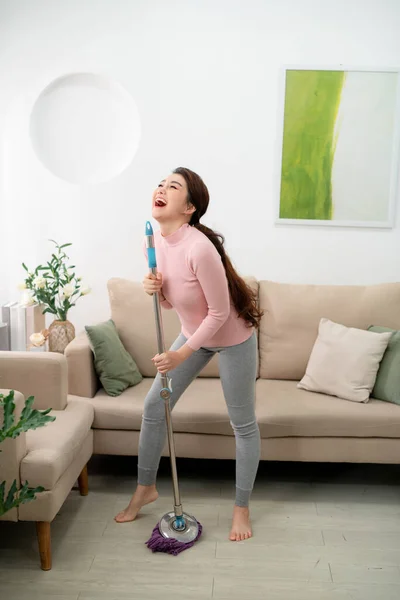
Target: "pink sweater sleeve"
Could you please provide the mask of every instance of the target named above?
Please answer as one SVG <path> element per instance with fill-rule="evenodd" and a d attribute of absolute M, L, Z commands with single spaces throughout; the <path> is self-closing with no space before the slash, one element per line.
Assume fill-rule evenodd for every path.
<path fill-rule="evenodd" d="M 208 314 L 193 335 L 187 340 L 187 344 L 195 351 L 199 349 L 205 341 L 213 337 L 226 321 L 230 313 L 230 298 L 228 284 L 225 270 L 220 255 L 214 247 L 204 243 L 198 243 L 192 247 L 188 257 L 188 263 L 190 268 L 197 278 L 204 294 L 208 307 Z"/>
<path fill-rule="evenodd" d="M 173 308 L 171 304 L 166 299 L 162 300 L 160 298 L 160 305 L 165 309 L 169 310 Z M 146 261 L 146 263 L 148 259 L 147 252 L 146 242 L 144 239 L 143 244 L 143 250 Z"/>

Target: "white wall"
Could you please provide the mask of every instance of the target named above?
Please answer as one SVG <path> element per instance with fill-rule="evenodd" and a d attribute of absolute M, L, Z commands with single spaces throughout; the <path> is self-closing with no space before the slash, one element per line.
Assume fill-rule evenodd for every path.
<path fill-rule="evenodd" d="M 277 178 L 276 136 L 279 129 L 279 68 L 286 64 L 398 67 L 400 63 L 400 3 L 396 0 L 174 0 L 68 0 L 0 0 L 0 135 L 4 145 L 0 218 L 2 222 L 0 301 L 11 298 L 22 275 L 21 260 L 33 265 L 45 259 L 50 248 L 47 238 L 73 242 L 70 256 L 93 288 L 93 294 L 81 300 L 69 316 L 78 328 L 108 316 L 106 280 L 114 275 L 141 280 L 145 269 L 141 247 L 144 224 L 150 213 L 150 198 L 153 187 L 175 166 L 185 165 L 201 173 L 210 189 L 212 201 L 205 223 L 225 233 L 229 251 L 240 272 L 266 279 L 291 282 L 357 284 L 400 280 L 400 209 L 394 230 L 285 227 L 273 225 Z M 122 175 L 104 184 L 77 186 L 54 177 L 38 162 L 29 143 L 27 124 L 34 99 L 51 80 L 70 72 L 100 72 L 121 83 L 133 97 L 140 112 L 142 135 L 136 158 Z"/>

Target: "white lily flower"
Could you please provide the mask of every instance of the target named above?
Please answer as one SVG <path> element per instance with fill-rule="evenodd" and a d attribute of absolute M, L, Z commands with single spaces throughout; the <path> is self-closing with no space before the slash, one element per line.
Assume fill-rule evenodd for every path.
<path fill-rule="evenodd" d="M 91 288 L 87 285 L 85 285 L 81 287 L 80 291 L 83 296 L 89 294 L 91 292 Z"/>
<path fill-rule="evenodd" d="M 46 285 L 46 280 L 45 278 L 41 276 L 37 276 L 33 281 L 33 284 L 35 288 L 40 289 L 44 289 Z"/>
<path fill-rule="evenodd" d="M 66 298 L 68 298 L 73 295 L 73 294 L 75 290 L 75 285 L 70 283 L 68 283 L 63 287 L 61 291 L 62 295 Z"/>

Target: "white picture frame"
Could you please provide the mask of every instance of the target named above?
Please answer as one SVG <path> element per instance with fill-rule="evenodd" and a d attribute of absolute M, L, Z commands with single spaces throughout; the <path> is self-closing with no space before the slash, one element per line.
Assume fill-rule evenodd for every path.
<path fill-rule="evenodd" d="M 337 66 L 309 66 L 285 65 L 281 70 L 277 144 L 277 184 L 275 212 L 275 225 L 294 225 L 340 227 L 384 228 L 393 228 L 395 221 L 400 163 L 400 68 L 364 67 L 359 67 L 343 65 Z M 346 75 L 346 81 L 350 81 L 348 75 L 353 73 L 360 74 L 352 78 L 353 83 L 351 90 L 353 97 L 347 104 L 348 111 L 346 117 L 351 129 L 351 112 L 354 108 L 354 97 L 357 93 L 357 82 L 364 82 L 371 85 L 372 77 L 363 78 L 361 74 L 390 74 L 394 79 L 385 78 L 386 85 L 390 80 L 389 88 L 394 95 L 387 104 L 393 103 L 393 123 L 392 138 L 379 140 L 385 150 L 386 167 L 389 171 L 388 180 L 382 186 L 382 190 L 386 188 L 387 196 L 382 202 L 384 207 L 373 207 L 372 191 L 368 206 L 370 211 L 385 212 L 380 218 L 311 218 L 298 217 L 290 214 L 292 209 L 286 206 L 282 210 L 282 199 L 286 183 L 283 176 L 284 154 L 285 120 L 285 109 L 287 97 L 287 90 L 288 72 L 294 71 L 298 73 L 309 72 L 315 72 L 319 74 L 329 72 L 341 72 Z M 346 193 L 339 197 L 340 191 L 336 193 L 337 204 L 332 203 L 333 216 L 335 212 L 335 206 L 342 204 L 341 213 L 361 212 L 364 208 L 360 205 L 352 208 L 346 204 Z M 351 158 L 345 163 L 346 147 L 343 141 L 342 162 L 344 166 L 342 179 L 345 183 L 345 171 L 350 172 Z M 343 117 L 339 125 L 335 124 L 335 145 L 340 137 L 339 127 L 344 123 Z M 371 173 L 371 169 L 366 168 L 364 179 L 357 173 L 361 184 Z M 335 186 L 331 171 L 331 178 L 330 185 L 332 190 L 336 190 L 342 186 Z M 360 168 L 360 158 L 355 162 L 354 171 Z M 380 115 L 379 113 L 375 129 L 379 132 Z M 296 194 L 289 195 L 290 201 L 295 203 Z M 370 144 L 371 149 L 375 149 L 372 136 Z M 362 117 L 358 117 L 360 122 L 358 126 L 362 126 Z M 368 106 L 365 111 L 364 119 L 368 114 Z M 384 160 L 382 159 L 382 172 L 384 172 Z M 378 90 L 377 94 L 382 96 L 383 92 Z M 292 148 L 297 143 L 291 141 Z M 360 95 L 363 87 L 359 85 Z M 351 188 L 346 192 L 351 195 Z M 356 140 L 356 133 L 354 133 L 353 139 Z M 296 132 L 292 138 L 296 140 Z M 339 146 L 335 146 L 335 154 Z M 354 182 L 349 188 L 356 186 Z M 382 85 L 381 77 L 378 84 Z M 390 149 L 390 156 L 386 155 Z M 356 194 L 350 197 L 356 198 Z M 290 164 L 287 160 L 285 165 Z"/>

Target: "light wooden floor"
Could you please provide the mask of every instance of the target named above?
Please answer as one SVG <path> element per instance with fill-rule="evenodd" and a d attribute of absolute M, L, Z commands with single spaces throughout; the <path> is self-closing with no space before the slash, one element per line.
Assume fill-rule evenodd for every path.
<path fill-rule="evenodd" d="M 234 462 L 178 461 L 185 509 L 193 513 L 204 526 L 204 534 L 196 546 L 177 557 L 152 553 L 143 545 L 160 516 L 172 507 L 167 462 L 163 460 L 160 477 L 160 498 L 155 505 L 147 507 L 136 523 L 118 525 L 112 520 L 115 513 L 125 506 L 132 490 L 135 459 L 116 457 L 95 457 L 90 466 L 90 495 L 82 498 L 75 489 L 53 524 L 53 570 L 45 573 L 39 570 L 34 525 L 29 523 L 0 523 L 0 596 L 12 600 L 104 600 L 145 599 L 179 600 L 183 599 L 302 600 L 400 600 L 400 467 L 374 466 L 263 463 L 260 468 L 252 505 L 254 539 L 240 543 L 227 541 L 232 503 Z"/>

